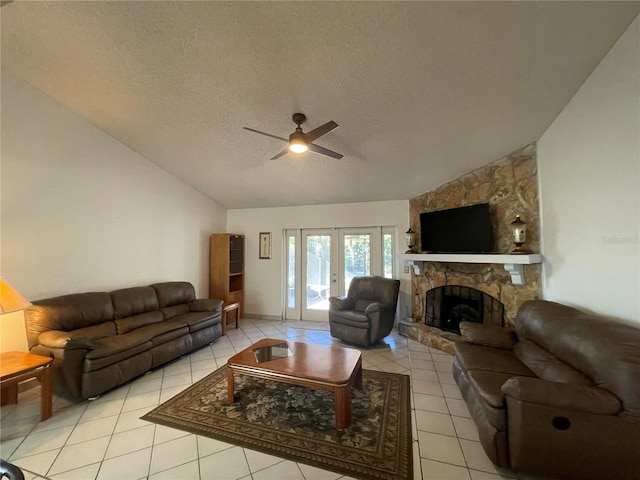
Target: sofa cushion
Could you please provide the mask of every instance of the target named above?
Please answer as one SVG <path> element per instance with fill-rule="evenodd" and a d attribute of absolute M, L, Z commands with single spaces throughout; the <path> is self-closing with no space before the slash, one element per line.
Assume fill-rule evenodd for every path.
<path fill-rule="evenodd" d="M 472 387 L 468 372 L 463 371 L 455 359 L 452 368 L 452 373 L 473 419 L 477 426 L 481 444 L 492 461 L 502 466 L 508 466 L 507 444 L 505 435 L 507 430 L 507 412 L 506 408 L 496 408 L 492 407 L 480 397 L 475 388 Z"/>
<path fill-rule="evenodd" d="M 189 328 L 190 332 L 198 331 L 213 325 L 219 324 L 221 321 L 221 314 L 209 312 L 189 312 L 170 319 L 171 322 L 184 322 Z"/>
<path fill-rule="evenodd" d="M 92 372 L 121 362 L 137 356 L 151 349 L 151 342 L 147 341 L 140 341 L 143 339 L 130 338 L 126 335 L 115 335 L 117 336 L 103 338 L 94 342 L 95 349 L 89 351 L 85 358 L 83 369 L 84 372 Z"/>
<path fill-rule="evenodd" d="M 503 431 L 507 431 L 507 416 L 505 396 L 500 389 L 503 383 L 507 381 L 511 376 L 507 374 L 502 374 L 486 371 L 471 371 L 466 372 L 469 383 L 470 391 L 474 392 L 476 400 L 483 411 L 483 415 L 489 423 L 499 430 Z"/>
<path fill-rule="evenodd" d="M 155 289 L 160 308 L 181 304 L 187 304 L 194 300 L 195 300 L 195 291 L 193 285 L 188 282 L 166 282 L 150 285 Z"/>
<path fill-rule="evenodd" d="M 150 344 L 147 339 L 141 337 L 130 335 L 112 335 L 114 336 L 105 337 L 98 339 L 93 342 L 94 348 L 86 353 L 86 359 L 97 359 L 118 354 L 118 353 L 130 351 L 142 345 L 147 349 L 150 348 Z"/>
<path fill-rule="evenodd" d="M 124 334 L 141 327 L 148 325 L 162 322 L 164 319 L 162 312 L 156 310 L 125 318 L 114 320 L 119 334 Z"/>
<path fill-rule="evenodd" d="M 511 350 L 499 349 L 466 343 L 455 343 L 454 346 L 457 361 L 463 370 L 482 370 L 513 375 L 527 376 L 531 376 L 535 377 L 535 374 L 521 362 L 517 358 Z"/>
<path fill-rule="evenodd" d="M 25 312 L 29 347 L 36 345 L 40 334 L 49 330 L 71 331 L 100 324 L 112 320 L 114 315 L 111 298 L 107 292 L 91 292 L 87 293 L 74 294 L 36 301 Z"/>
<path fill-rule="evenodd" d="M 145 287 L 136 287 L 123 289 L 109 292 L 113 303 L 115 318 L 120 319 L 133 316 L 152 311 L 158 310 L 159 307 L 155 289 L 150 286 Z"/>
<path fill-rule="evenodd" d="M 145 326 L 131 331 L 128 335 L 136 336 L 142 339 L 151 341 L 152 345 L 155 346 L 161 344 L 178 337 L 188 334 L 188 325 L 183 321 L 165 321 L 163 322 Z"/>
<path fill-rule="evenodd" d="M 571 383 L 585 385 L 591 385 L 592 381 L 583 374 L 557 358 L 530 340 L 522 340 L 514 348 L 514 352 L 518 359 L 530 368 L 538 377 L 548 381 L 564 383 Z"/>
<path fill-rule="evenodd" d="M 189 304 L 177 304 L 179 305 L 170 306 L 161 308 L 160 310 L 165 319 L 171 319 L 179 315 L 185 314 L 190 311 Z"/>
<path fill-rule="evenodd" d="M 513 377 L 514 375 L 484 370 L 468 370 L 467 372 L 471 386 L 482 399 L 489 405 L 495 408 L 505 408 L 505 397 L 501 388 L 506 381 Z"/>
<path fill-rule="evenodd" d="M 359 328 L 367 329 L 370 327 L 370 323 L 368 319 L 364 313 L 357 310 L 338 310 L 336 311 L 332 311 L 331 314 L 332 322 L 336 322 L 341 324 Z"/>
<path fill-rule="evenodd" d="M 619 416 L 630 422 L 640 423 L 640 348 L 640 329 L 632 326 L 595 317 L 568 306 L 548 301 L 537 300 L 525 302 L 519 310 L 516 318 L 515 327 L 520 339 L 529 339 L 561 360 L 583 373 L 592 380 L 594 385 L 614 393 L 622 401 L 623 409 Z"/>

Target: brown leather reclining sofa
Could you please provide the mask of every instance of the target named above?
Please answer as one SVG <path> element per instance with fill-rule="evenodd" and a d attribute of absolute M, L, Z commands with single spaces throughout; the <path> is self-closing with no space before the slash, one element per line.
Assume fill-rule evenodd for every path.
<path fill-rule="evenodd" d="M 515 331 L 465 322 L 460 323 L 463 336 L 469 343 L 456 343 L 453 374 L 478 428 L 481 445 L 496 466 L 511 468 L 515 471 L 566 479 L 640 479 L 640 329 L 594 317 L 567 306 L 547 301 L 536 300 L 527 302 L 520 308 L 515 323 Z"/>
<path fill-rule="evenodd" d="M 222 300 L 196 299 L 194 287 L 189 282 L 168 282 L 145 286 L 128 288 L 110 292 L 93 292 L 67 295 L 33 302 L 33 306 L 27 309 L 25 315 L 28 342 L 31 353 L 54 357 L 55 390 L 68 393 L 75 397 L 91 398 L 122 384 L 156 367 L 213 341 L 222 335 L 221 316 Z"/>

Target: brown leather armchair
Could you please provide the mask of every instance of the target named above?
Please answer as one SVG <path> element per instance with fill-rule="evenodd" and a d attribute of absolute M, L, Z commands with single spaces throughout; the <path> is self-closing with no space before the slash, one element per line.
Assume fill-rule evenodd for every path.
<path fill-rule="evenodd" d="M 365 277 L 354 277 L 351 281 L 347 297 L 330 297 L 329 319 L 331 335 L 347 342 L 365 346 L 375 344 L 390 333 L 394 324 L 400 281 L 376 276 L 369 276 Z"/>

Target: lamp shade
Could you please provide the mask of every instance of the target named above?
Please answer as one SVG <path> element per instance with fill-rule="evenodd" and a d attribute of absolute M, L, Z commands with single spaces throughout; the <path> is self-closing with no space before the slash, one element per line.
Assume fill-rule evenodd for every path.
<path fill-rule="evenodd" d="M 0 278 L 0 314 L 8 313 L 24 309 L 30 306 L 32 304 L 11 287 L 4 279 Z"/>
<path fill-rule="evenodd" d="M 300 130 L 296 128 L 296 131 L 291 134 L 289 138 L 289 148 L 292 152 L 297 153 L 305 153 L 308 149 L 308 142 L 304 133 Z"/>

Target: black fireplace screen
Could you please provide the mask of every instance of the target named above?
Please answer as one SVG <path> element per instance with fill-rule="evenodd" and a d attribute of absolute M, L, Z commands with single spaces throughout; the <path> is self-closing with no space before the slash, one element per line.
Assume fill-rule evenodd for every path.
<path fill-rule="evenodd" d="M 426 295 L 425 316 L 425 324 L 435 327 L 460 334 L 459 323 L 465 321 L 500 326 L 504 326 L 504 305 L 498 300 L 485 293 L 473 288 L 455 285 L 447 285 L 429 290 Z"/>

